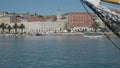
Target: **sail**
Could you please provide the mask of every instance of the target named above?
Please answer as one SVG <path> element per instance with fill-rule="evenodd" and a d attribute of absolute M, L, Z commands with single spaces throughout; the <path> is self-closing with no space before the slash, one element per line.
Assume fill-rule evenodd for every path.
<path fill-rule="evenodd" d="M 104 1 L 112 3 L 120 4 L 120 0 L 102 0 Z"/>
<path fill-rule="evenodd" d="M 101 0 L 85 0 L 95 6 L 98 6 Z"/>

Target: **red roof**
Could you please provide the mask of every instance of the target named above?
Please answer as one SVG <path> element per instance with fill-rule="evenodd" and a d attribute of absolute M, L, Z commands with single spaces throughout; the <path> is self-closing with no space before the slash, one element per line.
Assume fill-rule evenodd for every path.
<path fill-rule="evenodd" d="M 70 14 L 89 14 L 86 12 L 69 12 L 71 13 L 67 13 Z"/>
<path fill-rule="evenodd" d="M 31 17 L 29 20 L 28 18 L 28 22 L 38 22 L 43 21 L 41 22 L 45 21 L 45 19 L 40 17 L 35 16 Z"/>
<path fill-rule="evenodd" d="M 19 19 L 13 19 L 9 21 L 12 23 L 20 23 L 22 21 Z"/>

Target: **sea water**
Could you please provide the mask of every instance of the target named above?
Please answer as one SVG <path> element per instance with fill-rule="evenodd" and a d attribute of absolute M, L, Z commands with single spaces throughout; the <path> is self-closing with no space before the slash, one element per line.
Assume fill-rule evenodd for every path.
<path fill-rule="evenodd" d="M 0 68 L 120 68 L 120 50 L 113 45 L 107 38 L 95 39 L 84 38 L 79 36 L 41 36 L 37 37 L 31 36 L 32 37 L 12 38 L 0 38 Z M 118 46 L 120 41 L 115 38 L 111 38 L 116 42 L 117 42 Z"/>

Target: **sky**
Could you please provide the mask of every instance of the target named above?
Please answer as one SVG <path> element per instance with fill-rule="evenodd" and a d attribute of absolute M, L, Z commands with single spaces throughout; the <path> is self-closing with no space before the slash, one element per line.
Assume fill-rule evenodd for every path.
<path fill-rule="evenodd" d="M 35 13 L 43 15 L 53 15 L 57 14 L 57 10 L 60 9 L 62 14 L 69 12 L 76 12 L 85 11 L 81 4 L 80 5 L 80 1 L 78 0 L 1 0 L 0 3 L 0 11 L 17 12 L 15 13 L 27 13 L 27 12 L 31 13 Z"/>
<path fill-rule="evenodd" d="M 62 14 L 70 12 L 84 12 L 85 10 L 82 5 L 81 6 L 80 0 L 1 0 L 0 3 L 0 11 L 6 11 L 11 13 L 15 12 L 16 13 L 25 13 L 29 12 L 31 14 L 38 13 L 36 14 L 43 15 L 55 15 L 57 14 L 57 10 L 60 9 Z"/>

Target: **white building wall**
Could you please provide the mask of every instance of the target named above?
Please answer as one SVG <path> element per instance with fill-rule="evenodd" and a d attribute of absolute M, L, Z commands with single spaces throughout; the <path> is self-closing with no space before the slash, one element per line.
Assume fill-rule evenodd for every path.
<path fill-rule="evenodd" d="M 0 23 L 2 23 L 9 24 L 10 22 L 10 17 L 0 17 Z"/>
<path fill-rule="evenodd" d="M 65 22 L 23 22 L 21 23 L 17 23 L 18 25 L 23 24 L 25 25 L 25 30 L 24 31 L 28 33 L 31 32 L 29 33 L 34 33 L 39 32 L 43 33 L 52 32 L 50 33 L 55 32 L 62 32 L 65 28 Z M 15 24 L 13 23 L 9 24 L 12 26 Z"/>

